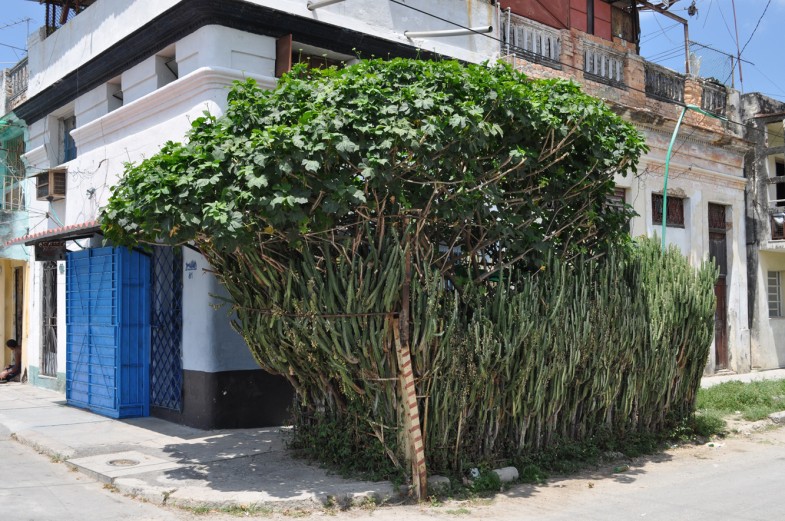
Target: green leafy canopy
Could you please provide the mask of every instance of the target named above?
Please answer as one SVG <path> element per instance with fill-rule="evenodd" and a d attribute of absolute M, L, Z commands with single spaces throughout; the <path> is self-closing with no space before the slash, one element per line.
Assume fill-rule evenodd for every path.
<path fill-rule="evenodd" d="M 506 65 L 462 65 L 456 61 L 367 60 L 342 69 L 308 70 L 301 66 L 282 78 L 274 90 L 262 90 L 251 80 L 235 83 L 229 94 L 227 112 L 221 117 L 206 114 L 194 121 L 184 143 L 167 142 L 157 154 L 127 168 L 102 215 L 106 237 L 119 245 L 163 240 L 175 244 L 191 241 L 229 252 L 264 243 L 299 249 L 303 244 L 352 229 L 353 225 L 407 216 L 418 219 L 417 234 L 448 247 L 452 257 L 439 260 L 442 272 L 461 262 L 493 259 L 497 268 L 527 258 L 537 263 L 550 249 L 565 256 L 604 250 L 611 243 L 622 241 L 630 210 L 609 206 L 605 200 L 613 190 L 613 175 L 634 172 L 644 145 L 638 132 L 598 100 L 583 94 L 575 84 L 559 80 L 531 80 Z"/>

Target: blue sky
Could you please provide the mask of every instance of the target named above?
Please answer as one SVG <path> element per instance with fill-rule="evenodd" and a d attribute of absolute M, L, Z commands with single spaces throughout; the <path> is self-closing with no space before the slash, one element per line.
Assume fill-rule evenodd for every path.
<path fill-rule="evenodd" d="M 740 48 L 749 40 L 742 54 L 742 68 L 744 92 L 762 92 L 777 99 L 785 100 L 785 34 L 779 32 L 785 30 L 785 0 L 735 0 Z M 673 13 L 688 19 L 691 40 L 734 56 L 737 51 L 732 0 L 695 0 L 697 15 L 690 17 L 686 12 L 693 0 L 680 0 L 670 8 Z M 27 32 L 35 30 L 44 23 L 44 8 L 37 1 L 21 0 L 2 0 L 4 9 L 0 10 L 0 68 L 10 67 L 25 55 Z M 662 15 L 650 13 L 641 13 L 641 54 L 649 60 L 682 72 L 684 68 L 684 38 L 682 25 Z M 720 53 L 698 47 L 698 53 L 702 54 L 700 75 L 726 80 L 729 73 L 728 59 Z M 740 91 L 742 86 L 736 70 L 735 85 Z M 761 17 L 768 4 L 765 16 Z"/>
<path fill-rule="evenodd" d="M 785 43 L 782 32 L 785 27 L 785 0 L 735 0 L 739 48 L 745 48 L 742 55 L 743 92 L 761 92 L 777 99 L 785 100 Z M 681 0 L 671 7 L 670 11 L 688 20 L 690 40 L 732 55 L 737 55 L 736 33 L 732 0 L 695 0 L 696 16 L 688 16 L 687 10 L 693 0 Z M 684 34 L 682 25 L 664 16 L 650 12 L 641 14 L 641 53 L 645 58 L 680 72 L 684 71 Z M 729 77 L 729 59 L 709 49 L 694 46 L 701 58 L 700 76 L 715 77 L 724 81 Z M 735 88 L 742 90 L 737 69 L 735 76 Z"/>

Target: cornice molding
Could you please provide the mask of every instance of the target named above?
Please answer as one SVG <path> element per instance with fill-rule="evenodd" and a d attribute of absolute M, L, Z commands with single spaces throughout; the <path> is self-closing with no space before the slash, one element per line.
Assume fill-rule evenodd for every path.
<path fill-rule="evenodd" d="M 22 157 L 29 167 L 34 169 L 37 171 L 27 177 L 34 175 L 39 171 L 50 167 L 49 160 L 45 144 L 27 151 Z"/>
<path fill-rule="evenodd" d="M 672 180 L 676 174 L 681 179 L 710 182 L 713 186 L 725 186 L 743 191 L 745 190 L 749 179 L 747 178 L 720 173 L 698 167 L 672 162 L 670 166 L 671 176 Z M 643 170 L 648 170 L 647 174 L 662 178 L 664 175 L 664 163 L 648 160 L 642 162 Z M 650 167 L 655 168 L 657 170 L 650 169 Z"/>
<path fill-rule="evenodd" d="M 94 142 L 101 139 L 105 136 L 148 120 L 151 125 L 161 121 L 149 121 L 151 114 L 164 112 L 181 104 L 192 101 L 201 94 L 214 89 L 227 89 L 233 81 L 254 78 L 259 85 L 265 88 L 273 88 L 278 82 L 272 77 L 248 74 L 238 70 L 219 67 L 204 67 L 195 71 L 99 118 L 75 129 L 71 133 L 76 143 L 77 148 L 91 149 Z"/>
<path fill-rule="evenodd" d="M 352 55 L 362 52 L 364 56 L 391 56 L 427 59 L 437 57 L 435 53 L 417 47 L 412 43 L 405 43 L 308 18 L 269 7 L 240 0 L 187 0 L 179 3 L 90 60 L 82 64 L 75 70 L 15 108 L 16 114 L 29 125 L 75 99 L 80 94 L 95 88 L 148 58 L 163 48 L 207 25 L 219 25 L 255 34 L 278 37 L 291 33 L 295 41 L 321 48 L 328 48 L 336 52 Z"/>

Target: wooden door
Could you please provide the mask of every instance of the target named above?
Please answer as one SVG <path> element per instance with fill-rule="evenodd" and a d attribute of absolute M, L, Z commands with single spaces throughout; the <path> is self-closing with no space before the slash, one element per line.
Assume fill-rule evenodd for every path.
<path fill-rule="evenodd" d="M 709 249 L 710 257 L 715 263 L 719 269 L 719 274 L 715 286 L 716 305 L 715 314 L 715 366 L 717 370 L 727 369 L 729 365 L 727 307 L 727 287 L 726 280 L 728 272 L 727 231 L 725 206 L 709 203 Z"/>

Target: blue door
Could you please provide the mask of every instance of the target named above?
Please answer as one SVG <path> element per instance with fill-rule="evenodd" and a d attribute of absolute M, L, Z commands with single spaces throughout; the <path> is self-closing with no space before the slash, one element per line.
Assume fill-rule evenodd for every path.
<path fill-rule="evenodd" d="M 149 415 L 149 401 L 150 310 L 149 305 L 150 283 L 150 263 L 147 255 L 123 248 L 106 247 L 69 253 L 67 259 L 66 297 L 67 335 L 66 378 L 66 397 L 69 404 L 88 409 L 103 415 L 116 418 Z"/>

